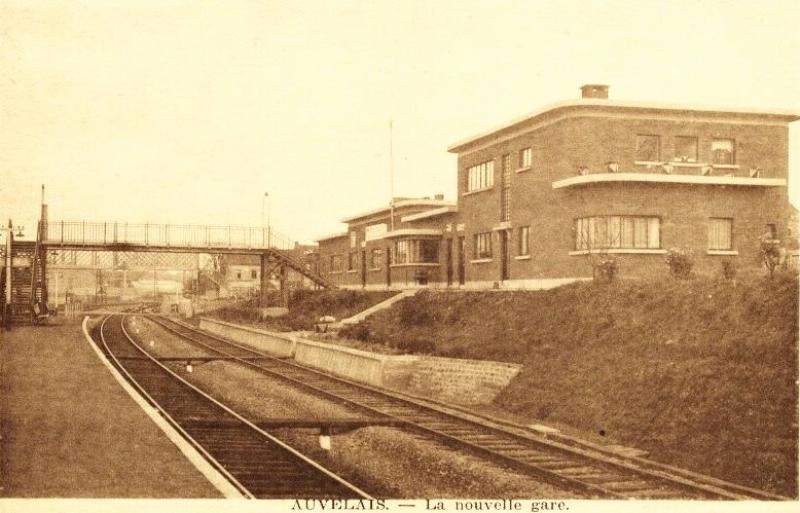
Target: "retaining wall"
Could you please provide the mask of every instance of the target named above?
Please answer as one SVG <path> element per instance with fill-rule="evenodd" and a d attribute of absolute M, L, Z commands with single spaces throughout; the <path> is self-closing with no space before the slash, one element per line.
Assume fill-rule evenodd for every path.
<path fill-rule="evenodd" d="M 327 343 L 309 340 L 292 335 L 285 335 L 211 319 L 200 318 L 200 328 L 231 340 L 245 344 L 277 356 L 294 358 L 297 363 L 329 372 L 357 382 L 427 397 L 447 402 L 469 405 L 490 403 L 521 369 L 521 365 L 498 362 L 411 355 L 389 355 L 369 352 Z"/>
<path fill-rule="evenodd" d="M 436 398 L 443 401 L 464 404 L 486 404 L 491 402 L 521 370 L 522 365 L 490 361 L 470 360 L 425 356 L 415 362 L 408 386 L 409 393 Z"/>
<path fill-rule="evenodd" d="M 201 318 L 198 326 L 202 329 L 233 341 L 249 345 L 255 348 L 269 353 L 279 357 L 293 357 L 295 353 L 295 342 L 294 337 L 282 335 L 253 328 L 229 323 L 223 321 Z"/>

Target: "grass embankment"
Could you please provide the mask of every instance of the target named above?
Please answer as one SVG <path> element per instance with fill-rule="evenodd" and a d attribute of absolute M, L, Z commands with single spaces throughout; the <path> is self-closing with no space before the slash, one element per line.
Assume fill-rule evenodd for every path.
<path fill-rule="evenodd" d="M 285 316 L 264 319 L 260 319 L 257 304 L 253 303 L 244 307 L 226 308 L 206 314 L 210 317 L 230 322 L 246 324 L 271 330 L 282 331 L 312 330 L 321 316 L 332 316 L 338 320 L 344 319 L 360 312 L 395 295 L 398 292 L 384 291 L 323 290 L 318 291 L 300 290 L 292 293 L 288 306 L 289 312 Z"/>
<path fill-rule="evenodd" d="M 798 280 L 778 276 L 773 280 L 754 280 L 740 284 L 702 279 L 653 283 L 623 281 L 611 285 L 575 284 L 548 291 L 461 293 L 423 292 L 371 317 L 368 325 L 351 328 L 360 339 L 447 356 L 524 363 L 523 370 L 496 400 L 495 405 L 531 421 L 550 419 L 649 451 L 652 458 L 736 482 L 788 495 L 797 496 L 798 306 Z"/>

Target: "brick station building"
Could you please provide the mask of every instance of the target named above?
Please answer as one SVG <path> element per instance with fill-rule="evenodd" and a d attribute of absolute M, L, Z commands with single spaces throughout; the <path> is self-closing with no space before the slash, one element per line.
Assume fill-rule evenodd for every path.
<path fill-rule="evenodd" d="M 319 268 L 338 286 L 371 288 L 423 286 L 507 287 L 540 288 L 592 276 L 592 259 L 607 255 L 618 260 L 622 276 L 642 276 L 667 273 L 664 257 L 671 248 L 693 252 L 697 273 L 719 273 L 722 259 L 731 259 L 739 269 L 758 270 L 761 237 L 795 242 L 798 233 L 790 220 L 797 214 L 788 202 L 788 124 L 800 118 L 793 113 L 619 102 L 609 100 L 607 85 L 585 85 L 580 99 L 558 103 L 451 146 L 449 151 L 458 155 L 458 199 L 456 205 L 441 198 L 396 198 L 391 205 L 344 219 L 348 231 L 319 239 Z"/>

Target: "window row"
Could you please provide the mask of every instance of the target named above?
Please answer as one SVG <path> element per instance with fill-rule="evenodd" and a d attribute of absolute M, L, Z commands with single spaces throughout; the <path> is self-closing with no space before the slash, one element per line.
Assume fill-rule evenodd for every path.
<path fill-rule="evenodd" d="M 637 135 L 636 141 L 635 156 L 635 161 L 656 162 L 662 161 L 661 136 L 655 135 Z M 710 146 L 711 154 L 711 163 L 719 165 L 735 165 L 735 140 L 725 138 L 713 138 Z M 698 161 L 698 138 L 693 136 L 675 136 L 674 141 L 674 147 L 673 160 L 693 163 Z"/>
<path fill-rule="evenodd" d="M 395 264 L 420 263 L 438 263 L 439 255 L 439 241 L 430 239 L 411 239 L 409 240 L 400 240 L 394 243 L 393 262 Z"/>
<path fill-rule="evenodd" d="M 494 185 L 494 160 L 490 160 L 467 168 L 466 179 L 466 191 L 468 192 L 490 188 Z M 517 162 L 517 169 L 526 169 L 532 167 L 532 148 L 528 147 L 519 151 Z M 512 169 L 512 154 L 504 154 L 501 161 L 503 173 L 508 174 Z"/>
<path fill-rule="evenodd" d="M 494 180 L 494 161 L 492 160 L 473 166 L 469 167 L 467 171 L 467 192 L 489 188 L 493 186 Z"/>
<path fill-rule="evenodd" d="M 580 250 L 603 249 L 661 249 L 660 230 L 660 217 L 608 216 L 591 217 L 579 218 L 575 220 L 575 249 Z M 710 218 L 708 224 L 708 238 L 707 249 L 713 251 L 729 251 L 733 249 L 733 220 L 729 218 Z"/>
<path fill-rule="evenodd" d="M 575 219 L 575 250 L 604 249 L 657 249 L 661 247 L 660 238 L 660 219 L 656 217 L 610 216 L 594 216 Z"/>
<path fill-rule="evenodd" d="M 492 238 L 493 232 L 484 232 L 473 235 L 473 258 L 478 259 L 483 259 L 492 258 Z M 530 256 L 530 226 L 517 227 L 517 256 Z"/>

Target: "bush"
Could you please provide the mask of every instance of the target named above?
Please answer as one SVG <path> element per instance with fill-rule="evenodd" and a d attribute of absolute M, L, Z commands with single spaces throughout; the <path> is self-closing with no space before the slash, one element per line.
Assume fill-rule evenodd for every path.
<path fill-rule="evenodd" d="M 433 353 L 436 347 L 435 343 L 428 339 L 414 338 L 403 338 L 397 343 L 396 347 L 406 352 L 415 353 Z"/>
<path fill-rule="evenodd" d="M 762 238 L 760 242 L 760 258 L 768 273 L 770 278 L 774 275 L 774 271 L 781 261 L 781 252 L 780 241 L 773 239 L 768 239 Z"/>
<path fill-rule="evenodd" d="M 691 250 L 687 251 L 679 249 L 670 249 L 668 252 L 665 260 L 669 267 L 671 276 L 681 279 L 686 279 L 690 277 L 694 262 L 693 253 Z"/>
<path fill-rule="evenodd" d="M 737 273 L 737 269 L 734 262 L 731 260 L 723 260 L 721 264 L 721 271 L 722 277 L 726 280 L 735 280 Z"/>
<path fill-rule="evenodd" d="M 430 309 L 425 306 L 422 302 L 413 300 L 413 298 L 401 301 L 399 307 L 399 321 L 404 327 L 417 326 L 427 326 L 433 323 L 434 318 Z"/>
<path fill-rule="evenodd" d="M 618 263 L 615 259 L 605 256 L 595 264 L 593 270 L 593 278 L 597 281 L 603 283 L 609 283 L 613 282 L 618 273 L 619 267 Z"/>
<path fill-rule="evenodd" d="M 369 341 L 372 333 L 368 324 L 364 322 L 359 322 L 357 324 L 346 326 L 339 330 L 339 335 L 348 338 L 365 342 Z"/>

